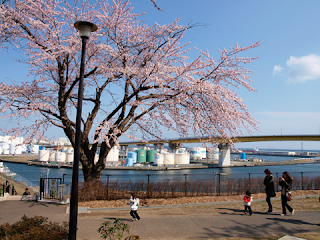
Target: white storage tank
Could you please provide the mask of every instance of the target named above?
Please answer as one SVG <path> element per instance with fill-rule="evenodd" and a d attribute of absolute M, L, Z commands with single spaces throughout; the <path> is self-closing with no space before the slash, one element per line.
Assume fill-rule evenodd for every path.
<path fill-rule="evenodd" d="M 49 162 L 55 162 L 55 157 L 56 151 L 50 151 L 49 154 Z"/>
<path fill-rule="evenodd" d="M 195 147 L 190 147 L 191 148 L 188 148 L 189 153 L 190 151 L 190 157 L 195 159 L 199 159 L 206 158 L 206 150 L 205 148 Z"/>
<path fill-rule="evenodd" d="M 1 146 L 0 147 L 0 154 L 4 153 L 3 152 L 3 150 Z"/>
<path fill-rule="evenodd" d="M 109 152 L 106 158 L 106 161 L 109 162 L 117 162 L 119 159 L 119 150 L 117 146 L 114 146 Z"/>
<path fill-rule="evenodd" d="M 174 154 L 172 153 L 165 153 L 163 154 L 164 158 L 164 164 L 167 165 L 174 164 Z"/>
<path fill-rule="evenodd" d="M 72 148 L 67 148 L 67 151 L 65 152 L 69 153 L 73 153 L 74 151 L 74 149 Z"/>
<path fill-rule="evenodd" d="M 23 146 L 20 145 L 16 146 L 15 151 L 15 153 L 13 154 L 19 155 L 23 154 L 22 153 L 23 148 L 21 147 Z"/>
<path fill-rule="evenodd" d="M 8 155 L 9 154 L 9 150 L 10 146 L 8 143 L 2 143 L 1 148 L 2 146 L 3 152 L 4 155 Z"/>
<path fill-rule="evenodd" d="M 177 153 L 186 153 L 186 148 L 178 148 L 177 151 Z"/>
<path fill-rule="evenodd" d="M 62 151 L 61 149 L 62 152 L 67 152 L 68 151 L 68 147 L 62 147 Z"/>
<path fill-rule="evenodd" d="M 190 155 L 186 153 L 177 153 L 179 154 L 175 154 L 175 161 L 174 159 L 175 164 L 190 164 Z"/>
<path fill-rule="evenodd" d="M 74 153 L 72 152 L 68 152 L 67 150 L 66 155 L 66 163 L 70 164 L 73 163 L 74 159 Z"/>
<path fill-rule="evenodd" d="M 208 153 L 208 159 L 213 160 L 219 160 L 219 148 L 211 148 L 209 152 Z"/>
<path fill-rule="evenodd" d="M 22 154 L 22 146 L 20 145 L 10 144 L 9 150 L 9 154 L 13 155 L 17 155 Z"/>
<path fill-rule="evenodd" d="M 15 153 L 15 149 L 16 145 L 14 144 L 10 144 L 9 147 L 9 154 L 14 155 Z"/>
<path fill-rule="evenodd" d="M 55 161 L 58 163 L 64 163 L 66 160 L 66 153 L 58 151 L 55 153 Z"/>
<path fill-rule="evenodd" d="M 154 165 L 158 165 L 159 166 L 164 164 L 164 155 L 162 154 L 154 154 Z"/>
<path fill-rule="evenodd" d="M 49 160 L 49 158 L 50 154 L 48 150 L 39 150 L 38 156 L 38 160 L 41 162 L 48 162 Z"/>

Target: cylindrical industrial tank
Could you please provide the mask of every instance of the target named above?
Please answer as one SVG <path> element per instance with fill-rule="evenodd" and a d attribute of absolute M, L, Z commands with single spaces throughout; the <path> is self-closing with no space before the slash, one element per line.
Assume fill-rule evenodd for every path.
<path fill-rule="evenodd" d="M 177 153 L 179 154 L 175 154 L 175 161 L 174 159 L 175 164 L 190 164 L 190 155 L 186 153 Z"/>
<path fill-rule="evenodd" d="M 219 160 L 219 148 L 213 148 L 209 151 L 211 152 L 208 152 L 208 159 L 213 160 Z"/>
<path fill-rule="evenodd" d="M 38 160 L 41 162 L 47 162 L 49 161 L 49 157 L 50 155 L 48 150 L 39 150 L 38 156 Z"/>
<path fill-rule="evenodd" d="M 9 154 L 13 155 L 14 153 L 15 155 L 15 149 L 16 145 L 14 144 L 10 144 L 9 147 Z"/>
<path fill-rule="evenodd" d="M 135 152 L 128 152 L 127 157 L 129 158 L 133 158 L 133 163 L 136 163 L 137 161 L 137 153 Z"/>
<path fill-rule="evenodd" d="M 3 154 L 6 155 L 10 154 L 9 153 L 9 151 L 10 145 L 7 143 L 2 143 Z"/>
<path fill-rule="evenodd" d="M 127 158 L 126 161 L 126 165 L 129 166 L 133 166 L 134 162 L 133 164 L 133 158 Z"/>
<path fill-rule="evenodd" d="M 107 162 L 114 162 L 119 161 L 119 150 L 117 146 L 114 146 L 109 152 L 106 159 Z"/>
<path fill-rule="evenodd" d="M 135 151 L 137 154 L 137 162 L 146 162 L 146 151 L 147 150 L 139 149 Z"/>
<path fill-rule="evenodd" d="M 174 164 L 174 154 L 172 153 L 165 153 L 163 154 L 164 158 L 164 164 L 166 165 L 170 164 Z"/>
<path fill-rule="evenodd" d="M 198 159 L 206 158 L 206 150 L 205 148 L 195 147 L 191 147 L 189 148 L 188 149 L 189 153 L 190 151 L 190 157 L 193 158 L 200 158 Z"/>
<path fill-rule="evenodd" d="M 3 150 L 1 146 L 0 147 L 0 154 L 4 153 L 3 152 Z"/>
<path fill-rule="evenodd" d="M 57 151 L 55 154 L 55 161 L 59 163 L 64 163 L 66 160 L 66 154 L 63 152 Z"/>
<path fill-rule="evenodd" d="M 152 149 L 148 150 L 147 149 L 146 156 L 146 162 L 154 162 L 154 155 L 158 152 L 155 150 L 150 150 Z"/>
<path fill-rule="evenodd" d="M 67 148 L 67 153 L 73 153 L 74 151 L 74 149 L 72 148 Z"/>
<path fill-rule="evenodd" d="M 68 151 L 68 147 L 62 147 L 62 151 L 61 149 L 62 152 L 67 152 Z"/>
<path fill-rule="evenodd" d="M 162 154 L 155 154 L 154 157 L 154 165 L 163 165 L 164 163 L 164 155 Z"/>
<path fill-rule="evenodd" d="M 18 155 L 22 154 L 22 149 L 23 149 L 21 145 L 17 145 L 19 146 L 16 146 L 15 151 L 16 152 L 13 154 Z"/>
<path fill-rule="evenodd" d="M 66 152 L 66 161 L 68 164 L 73 163 L 74 159 L 74 153 L 72 152 Z"/>
<path fill-rule="evenodd" d="M 177 151 L 177 153 L 186 153 L 186 148 L 178 148 Z"/>
<path fill-rule="evenodd" d="M 240 160 L 245 160 L 246 158 L 246 153 L 242 152 L 240 154 Z"/>
<path fill-rule="evenodd" d="M 206 148 L 201 148 L 201 150 L 200 150 L 202 153 L 202 158 L 206 158 Z"/>
<path fill-rule="evenodd" d="M 50 151 L 49 154 L 49 162 L 55 162 L 55 155 L 56 151 Z"/>

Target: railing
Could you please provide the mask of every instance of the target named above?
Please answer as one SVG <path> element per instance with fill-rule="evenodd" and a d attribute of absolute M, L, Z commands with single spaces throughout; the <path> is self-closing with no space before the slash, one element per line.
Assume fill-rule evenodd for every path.
<path fill-rule="evenodd" d="M 200 177 L 196 174 L 178 174 L 174 175 L 175 179 L 156 179 L 160 175 L 144 174 L 140 175 L 141 179 L 133 180 L 127 180 L 129 175 L 105 175 L 106 178 L 100 184 L 96 182 L 82 184 L 80 187 L 79 200 L 87 201 L 94 200 L 107 200 L 122 199 L 130 197 L 131 192 L 134 192 L 142 198 L 171 198 L 180 197 L 203 196 L 212 196 L 244 194 L 248 190 L 252 193 L 265 193 L 265 187 L 263 183 L 265 175 L 260 173 L 231 174 L 221 173 L 213 173 L 211 179 L 196 179 L 195 176 Z M 316 172 L 291 172 L 291 176 L 294 176 L 292 190 L 316 190 L 320 189 L 320 174 Z M 281 187 L 279 187 L 278 178 L 283 173 L 274 173 L 275 183 L 275 190 L 280 191 Z M 122 177 L 124 179 L 118 179 Z"/>

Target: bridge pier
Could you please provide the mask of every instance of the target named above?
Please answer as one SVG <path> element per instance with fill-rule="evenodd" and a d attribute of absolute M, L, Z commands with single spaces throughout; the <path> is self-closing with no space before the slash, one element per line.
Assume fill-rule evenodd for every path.
<path fill-rule="evenodd" d="M 230 166 L 230 145 L 228 144 L 219 144 L 218 148 L 219 148 L 220 155 L 219 156 L 219 166 Z"/>
<path fill-rule="evenodd" d="M 177 149 L 181 147 L 181 143 L 169 143 L 171 142 L 168 143 L 169 147 L 173 153 L 176 153 Z"/>

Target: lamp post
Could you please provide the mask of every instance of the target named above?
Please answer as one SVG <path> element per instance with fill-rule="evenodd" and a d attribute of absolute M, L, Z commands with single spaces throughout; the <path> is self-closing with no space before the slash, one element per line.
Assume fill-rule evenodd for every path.
<path fill-rule="evenodd" d="M 79 170 L 80 152 L 81 130 L 81 119 L 82 109 L 83 87 L 84 70 L 86 43 L 89 38 L 91 33 L 97 30 L 97 26 L 89 22 L 83 21 L 77 21 L 74 25 L 75 28 L 78 29 L 80 37 L 82 38 L 82 51 L 81 58 L 80 73 L 78 95 L 78 100 L 76 120 L 76 129 L 75 142 L 74 157 L 72 179 L 71 196 L 70 203 L 69 226 L 69 233 L 68 240 L 76 240 L 77 225 L 78 205 L 78 180 Z"/>

